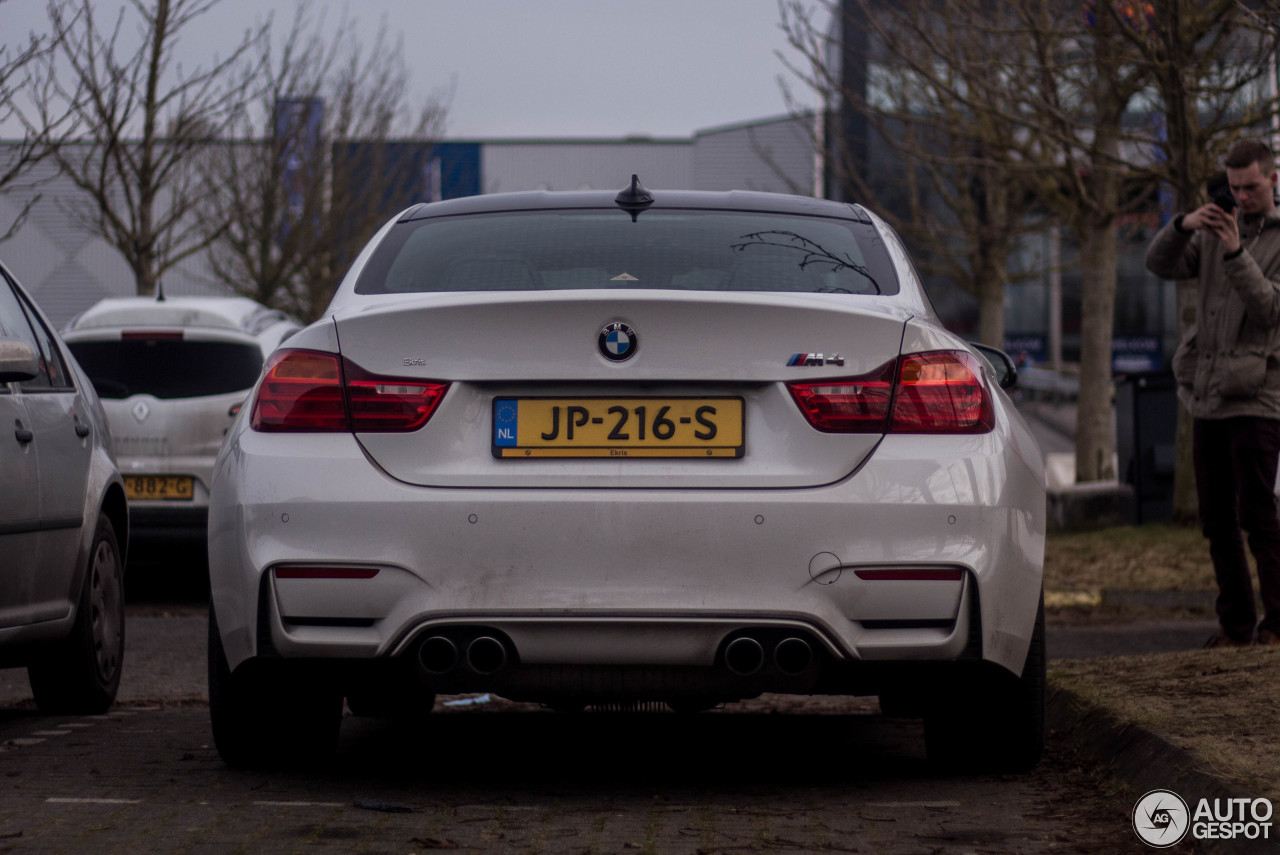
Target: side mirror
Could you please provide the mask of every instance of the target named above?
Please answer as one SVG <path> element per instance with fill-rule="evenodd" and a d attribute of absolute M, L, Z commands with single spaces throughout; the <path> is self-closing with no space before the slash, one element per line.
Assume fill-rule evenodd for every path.
<path fill-rule="evenodd" d="M 29 342 L 20 339 L 8 338 L 0 338 L 0 383 L 19 382 L 30 380 L 38 376 L 40 369 L 39 355 Z"/>
<path fill-rule="evenodd" d="M 1017 383 L 1017 369 L 1011 358 L 1001 349 L 970 341 L 970 346 L 982 356 L 993 370 L 998 384 L 1003 389 L 1009 389 Z"/>

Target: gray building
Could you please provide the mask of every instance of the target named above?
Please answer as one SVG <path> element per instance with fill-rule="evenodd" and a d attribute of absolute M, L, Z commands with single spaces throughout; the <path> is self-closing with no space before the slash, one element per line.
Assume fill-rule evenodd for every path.
<path fill-rule="evenodd" d="M 650 189 L 753 190 L 817 196 L 813 118 L 783 116 L 700 130 L 688 139 L 537 139 L 445 140 L 437 146 L 425 179 L 389 204 L 386 216 L 420 201 L 461 195 L 528 190 L 620 189 L 634 172 Z M 36 201 L 19 231 L 0 245 L 0 257 L 59 327 L 103 297 L 132 295 L 137 290 L 131 271 L 115 249 L 93 234 L 83 221 L 92 204 L 87 196 L 46 162 L 21 183 L 0 194 L 0 233 L 5 232 L 32 199 Z M 197 254 L 163 276 L 162 285 L 167 294 L 224 294 L 210 273 L 207 259 Z M 457 173 L 479 172 L 441 188 L 441 155 L 455 163 L 473 165 Z M 0 160 L 8 155 L 0 141 Z"/>

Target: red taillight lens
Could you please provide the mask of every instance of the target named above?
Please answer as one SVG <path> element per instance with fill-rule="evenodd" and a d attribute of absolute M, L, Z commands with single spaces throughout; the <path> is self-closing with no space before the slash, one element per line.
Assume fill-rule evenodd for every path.
<path fill-rule="evenodd" d="M 890 432 L 901 433 L 984 433 L 991 430 L 994 424 L 994 414 L 990 398 L 981 380 L 982 372 L 974 357 L 964 352 L 939 352 L 902 356 L 898 384 L 898 390 Z"/>
<path fill-rule="evenodd" d="M 795 400 L 813 427 L 823 432 L 852 433 L 881 433 L 885 431 L 892 398 L 895 363 L 889 363 L 876 371 L 861 377 L 814 383 L 793 383 L 788 386 Z"/>
<path fill-rule="evenodd" d="M 342 364 L 335 354 L 298 350 L 285 350 L 272 355 L 251 411 L 252 429 L 267 432 L 409 432 L 422 427 L 430 417 L 448 388 L 448 384 L 426 381 L 376 377 L 368 374 L 350 363 Z"/>
<path fill-rule="evenodd" d="M 788 387 L 810 424 L 819 431 L 839 433 L 981 433 L 991 430 L 994 422 L 992 403 L 981 378 L 981 369 L 968 353 L 947 351 L 906 355 L 862 377 L 812 383 L 789 383 Z"/>
<path fill-rule="evenodd" d="M 361 380 L 350 381 L 346 387 L 352 416 L 353 430 L 357 432 L 376 432 L 413 431 L 423 426 L 431 416 L 447 388 L 448 384 L 400 380 Z"/>
<path fill-rule="evenodd" d="M 348 430 L 347 412 L 342 389 L 339 361 L 334 354 L 293 350 L 278 352 L 271 357 L 253 404 L 250 425 L 255 430 L 266 432 L 328 432 Z"/>

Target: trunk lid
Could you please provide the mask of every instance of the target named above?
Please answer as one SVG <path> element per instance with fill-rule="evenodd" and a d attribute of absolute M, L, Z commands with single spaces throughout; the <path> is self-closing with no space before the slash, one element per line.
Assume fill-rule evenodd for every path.
<path fill-rule="evenodd" d="M 801 487 L 833 482 L 851 474 L 873 450 L 881 434 L 826 434 L 809 426 L 784 384 L 871 374 L 898 356 L 908 312 L 884 298 L 845 295 L 660 291 L 573 291 L 549 292 L 439 293 L 377 298 L 365 307 L 340 311 L 334 319 L 342 356 L 364 371 L 381 377 L 446 381 L 452 385 L 426 426 L 412 433 L 359 433 L 357 438 L 375 462 L 393 477 L 411 484 L 446 487 L 609 487 L 734 488 Z M 686 422 L 676 441 L 699 429 L 697 405 L 714 407 L 720 438 L 733 440 L 736 402 L 741 401 L 741 448 L 717 457 L 697 451 L 685 456 L 495 457 L 495 422 L 499 404 L 518 403 L 522 418 L 539 407 L 561 406 L 560 418 L 568 419 L 568 407 L 579 403 L 616 430 L 621 415 L 607 415 L 610 406 L 626 409 L 628 437 L 644 423 L 649 434 L 665 430 L 660 418 Z M 635 350 L 624 361 L 609 360 L 600 339 L 609 325 L 616 325 Z"/>

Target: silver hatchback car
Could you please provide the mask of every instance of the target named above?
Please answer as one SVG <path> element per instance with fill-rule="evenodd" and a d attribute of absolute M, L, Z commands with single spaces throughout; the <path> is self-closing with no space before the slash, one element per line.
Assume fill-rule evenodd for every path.
<path fill-rule="evenodd" d="M 26 666 L 36 703 L 45 712 L 100 713 L 112 704 L 118 687 L 123 659 L 125 626 L 123 574 L 130 527 L 124 485 L 113 459 L 107 421 L 90 381 L 53 332 L 48 321 L 5 268 L 0 265 L 0 667 Z"/>
<path fill-rule="evenodd" d="M 566 710 L 655 704 L 691 712 L 763 693 L 880 695 L 884 707 L 923 715 L 930 756 L 946 763 L 1024 769 L 1040 755 L 1045 700 L 1042 595 L 1045 492 L 1041 452 L 1001 386 L 1014 378 L 1008 356 L 978 350 L 942 327 L 896 234 L 863 207 L 773 194 L 646 191 L 637 182 L 621 192 L 500 194 L 415 206 L 385 225 L 355 261 L 324 316 L 277 349 L 219 455 L 210 504 L 210 705 L 216 747 L 233 764 L 332 747 L 345 697 L 351 710 L 411 715 L 430 708 L 433 693 L 488 692 Z"/>
<path fill-rule="evenodd" d="M 174 297 L 163 299 L 131 297 L 103 299 L 70 322 L 63 331 L 64 339 L 95 385 L 111 424 L 116 454 L 130 504 L 136 542 L 186 542 L 204 546 L 213 461 L 229 427 L 261 372 L 266 355 L 301 325 L 282 313 L 242 297 Z"/>

